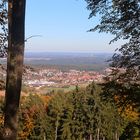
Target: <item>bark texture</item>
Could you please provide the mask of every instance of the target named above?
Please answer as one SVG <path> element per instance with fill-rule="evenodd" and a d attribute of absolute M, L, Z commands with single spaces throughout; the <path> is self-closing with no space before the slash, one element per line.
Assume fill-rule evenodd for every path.
<path fill-rule="evenodd" d="M 25 36 L 24 38 L 25 26 L 25 6 L 26 0 L 8 0 L 8 47 L 7 69 L 6 89 L 5 98 L 5 107 L 4 114 L 5 112 L 4 124 L 4 128 L 0 138 L 0 140 L 16 140 L 17 135 L 18 123 L 18 111 L 20 98 L 22 79 L 23 64 L 24 52 L 24 44 Z"/>

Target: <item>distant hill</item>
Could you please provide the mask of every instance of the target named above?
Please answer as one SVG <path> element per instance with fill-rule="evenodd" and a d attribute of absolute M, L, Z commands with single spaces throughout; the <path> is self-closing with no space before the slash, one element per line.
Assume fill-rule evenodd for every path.
<path fill-rule="evenodd" d="M 112 53 L 81 53 L 63 52 L 26 52 L 25 55 L 25 65 L 38 66 L 38 67 L 42 66 L 49 67 L 57 68 L 63 70 L 75 69 L 80 70 L 90 70 L 101 71 L 105 69 L 108 65 L 107 60 L 111 59 Z M 4 63 L 6 62 L 5 60 L 1 60 L 0 63 Z"/>

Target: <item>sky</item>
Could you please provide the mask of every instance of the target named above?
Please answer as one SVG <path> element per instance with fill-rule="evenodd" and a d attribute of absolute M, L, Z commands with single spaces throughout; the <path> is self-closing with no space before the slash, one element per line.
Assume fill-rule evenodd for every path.
<path fill-rule="evenodd" d="M 26 38 L 27 38 L 33 35 L 40 35 L 42 36 L 35 37 L 28 40 L 26 44 L 26 49 L 24 49 L 28 52 L 110 52 L 108 53 L 113 52 L 119 44 L 119 42 L 109 45 L 109 41 L 114 37 L 109 34 L 94 32 L 86 32 L 90 29 L 97 25 L 97 24 L 99 20 L 97 17 L 90 19 L 88 19 L 90 13 L 91 12 L 86 9 L 87 3 L 83 0 L 27 0 L 26 7 Z"/>

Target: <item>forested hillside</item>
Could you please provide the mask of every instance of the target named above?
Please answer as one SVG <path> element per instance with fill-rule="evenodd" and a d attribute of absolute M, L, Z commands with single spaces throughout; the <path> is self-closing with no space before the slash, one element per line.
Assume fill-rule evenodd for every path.
<path fill-rule="evenodd" d="M 18 140 L 62 140 L 94 140 L 92 139 L 101 140 L 99 139 L 108 140 L 119 140 L 117 139 L 124 140 L 129 139 L 138 140 L 140 135 L 139 127 L 140 123 L 139 118 L 139 114 L 137 109 L 130 105 L 124 108 L 116 105 L 118 101 L 117 97 L 114 98 L 114 102 L 108 99 L 104 100 L 102 86 L 97 85 L 93 83 L 85 88 L 79 88 L 78 86 L 72 91 L 64 93 L 65 92 L 59 91 L 56 93 L 51 92 L 51 95 L 47 95 L 27 94 L 21 97 L 21 101 L 19 117 Z M 3 98 L 1 98 L 0 107 L 0 123 L 2 127 L 3 121 L 3 117 L 2 113 L 3 107 Z"/>

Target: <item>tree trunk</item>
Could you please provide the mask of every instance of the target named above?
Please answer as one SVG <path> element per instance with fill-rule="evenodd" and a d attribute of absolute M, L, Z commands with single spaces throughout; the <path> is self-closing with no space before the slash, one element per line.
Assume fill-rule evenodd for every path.
<path fill-rule="evenodd" d="M 115 140 L 119 140 L 119 137 L 117 131 L 115 133 Z"/>
<path fill-rule="evenodd" d="M 44 131 L 44 140 L 46 140 L 46 135 Z"/>
<path fill-rule="evenodd" d="M 8 31 L 9 29 L 8 36 L 8 49 L 7 68 L 7 75 L 6 84 L 5 103 L 5 107 L 4 114 L 5 112 L 4 124 L 4 128 L 0 140 L 16 140 L 17 135 L 18 119 L 18 112 L 20 96 L 21 91 L 22 77 L 23 66 L 24 50 L 24 43 L 25 37 L 24 39 L 25 23 L 25 6 L 26 0 L 8 0 Z"/>
<path fill-rule="evenodd" d="M 97 140 L 101 139 L 100 138 L 100 129 L 98 127 L 97 132 Z"/>
<path fill-rule="evenodd" d="M 55 140 L 57 140 L 57 139 L 58 135 L 57 137 L 58 133 L 58 116 L 56 122 L 55 135 Z"/>
<path fill-rule="evenodd" d="M 94 139 L 92 138 L 92 134 L 90 134 L 90 140 Z"/>

